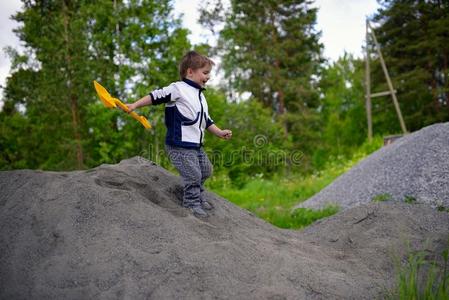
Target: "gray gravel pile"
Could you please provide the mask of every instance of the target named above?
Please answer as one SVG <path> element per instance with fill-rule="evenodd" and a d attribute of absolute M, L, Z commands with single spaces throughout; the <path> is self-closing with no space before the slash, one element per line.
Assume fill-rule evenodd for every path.
<path fill-rule="evenodd" d="M 0 172 L 0 299 L 376 299 L 393 286 L 395 277 L 394 259 L 403 257 L 408 241 L 412 250 L 425 250 L 433 254 L 439 253 L 447 244 L 449 233 L 449 213 L 438 212 L 426 206 L 397 203 L 372 203 L 349 210 L 313 225 L 303 232 L 278 229 L 210 192 L 205 199 L 215 204 L 216 210 L 208 220 L 197 219 L 179 205 L 182 197 L 182 188 L 179 178 L 148 161 L 138 157 L 123 161 L 116 165 L 103 165 L 91 170 L 61 173 L 25 170 Z"/>
<path fill-rule="evenodd" d="M 338 178 L 331 184 L 320 192 L 296 207 L 321 208 L 329 204 L 336 204 L 344 209 L 372 201 L 374 199 L 388 199 L 400 201 L 409 201 L 429 204 L 434 207 L 440 207 L 449 208 L 449 122 L 426 127 L 418 131 L 403 137 L 373 153 L 350 170 Z"/>

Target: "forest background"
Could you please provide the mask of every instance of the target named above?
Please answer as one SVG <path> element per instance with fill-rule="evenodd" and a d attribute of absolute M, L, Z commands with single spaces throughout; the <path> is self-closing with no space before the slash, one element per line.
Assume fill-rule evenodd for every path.
<path fill-rule="evenodd" d="M 320 32 L 316 28 L 317 9 L 310 0 L 253 1 L 230 1 L 229 7 L 223 7 L 220 1 L 209 1 L 202 5 L 200 23 L 218 37 L 217 45 L 192 45 L 188 38 L 188 31 L 173 14 L 173 0 L 108 1 L 57 0 L 35 1 L 23 0 L 24 9 L 13 16 L 20 26 L 15 32 L 25 47 L 23 53 L 9 47 L 12 67 L 3 92 L 4 103 L 0 115 L 0 170 L 23 169 L 64 170 L 87 169 L 138 155 L 173 171 L 164 153 L 165 128 L 162 107 L 147 107 L 140 110 L 152 123 L 153 129 L 149 131 L 119 110 L 107 110 L 99 101 L 92 84 L 93 79 L 99 81 L 116 97 L 126 102 L 132 102 L 156 88 L 162 87 L 178 79 L 177 63 L 185 52 L 192 48 L 221 61 L 224 77 L 219 86 L 206 90 L 211 116 L 219 126 L 233 130 L 233 140 L 223 141 L 206 135 L 205 148 L 214 165 L 215 176 L 208 182 L 209 188 L 281 227 L 298 227 L 289 211 L 292 205 L 313 195 L 356 162 L 381 146 L 383 136 L 402 132 L 390 97 L 376 98 L 372 104 L 375 139 L 368 143 L 365 104 L 364 61 L 345 54 L 333 63 L 323 59 L 323 46 L 319 41 Z M 448 77 L 449 31 L 449 4 L 445 1 L 425 1 L 381 0 L 379 10 L 370 17 L 398 97 L 408 131 L 412 132 L 430 124 L 449 121 Z M 379 61 L 371 43 L 371 91 L 375 93 L 388 89 Z"/>

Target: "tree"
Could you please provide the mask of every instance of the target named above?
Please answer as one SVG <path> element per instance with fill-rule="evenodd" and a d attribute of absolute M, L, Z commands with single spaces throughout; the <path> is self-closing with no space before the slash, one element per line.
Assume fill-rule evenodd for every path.
<path fill-rule="evenodd" d="M 230 1 L 229 11 L 217 18 L 225 20 L 223 28 L 219 33 L 219 39 L 217 53 L 222 56 L 224 72 L 230 86 L 238 93 L 250 92 L 253 97 L 271 109 L 276 117 L 282 122 L 284 129 L 284 138 L 292 140 L 296 147 L 307 153 L 313 151 L 315 141 L 314 134 L 318 127 L 318 119 L 316 110 L 319 103 L 316 87 L 320 64 L 322 62 L 321 53 L 322 46 L 319 42 L 320 33 L 315 30 L 316 16 L 317 9 L 311 7 L 311 1 L 303 0 L 291 0 L 275 1 L 265 0 L 263 1 Z M 204 9 L 210 14 L 205 14 L 201 20 L 205 25 L 216 29 L 221 27 L 209 19 L 220 15 L 220 10 L 213 7 Z"/>
<path fill-rule="evenodd" d="M 171 1 L 116 1 L 104 0 L 98 1 L 66 0 L 62 1 L 48 0 L 44 1 L 24 1 L 24 9 L 13 17 L 22 25 L 16 32 L 28 51 L 24 55 L 14 54 L 15 61 L 12 75 L 8 80 L 4 95 L 5 105 L 2 121 L 20 114 L 32 134 L 28 136 L 27 147 L 4 152 L 3 162 L 14 163 L 15 157 L 22 157 L 30 164 L 26 167 L 52 169 L 70 169 L 96 165 L 102 162 L 110 162 L 128 155 L 139 154 L 148 140 L 137 138 L 142 131 L 139 125 L 120 117 L 120 112 L 102 110 L 91 81 L 96 79 L 109 88 L 112 93 L 125 101 L 130 98 L 134 100 L 157 86 L 162 86 L 177 77 L 177 63 L 183 52 L 190 47 L 187 37 L 187 30 L 181 28 L 180 21 L 171 17 L 172 6 Z M 2 124 L 2 134 L 8 132 L 8 124 Z M 154 134 L 150 139 L 161 140 L 160 134 Z M 97 135 L 97 128 L 105 129 Z"/>
<path fill-rule="evenodd" d="M 212 118 L 216 123 L 225 128 L 232 128 L 234 138 L 228 141 L 215 138 L 209 133 L 206 137 L 207 141 L 205 145 L 210 158 L 214 165 L 214 173 L 225 173 L 230 179 L 232 183 L 240 187 L 253 177 L 262 175 L 268 177 L 282 172 L 290 154 L 288 142 L 283 136 L 282 124 L 278 121 L 272 121 L 271 110 L 254 99 L 248 101 L 228 103 L 224 91 L 209 89 L 206 92 Z"/>
<path fill-rule="evenodd" d="M 134 101 L 156 88 L 165 86 L 179 77 L 177 65 L 183 54 L 191 47 L 187 37 L 188 31 L 181 27 L 181 21 L 172 16 L 172 1 L 145 1 L 116 2 L 112 7 L 116 21 L 110 23 L 111 17 L 107 10 L 99 11 L 94 19 L 102 22 L 92 22 L 92 31 L 96 34 L 97 46 L 92 47 L 95 51 L 94 61 L 101 61 L 101 57 L 107 57 L 106 67 L 101 72 L 97 72 L 97 79 L 105 84 L 115 96 L 126 102 Z M 141 155 L 157 161 L 158 149 L 162 149 L 165 132 L 163 125 L 163 111 L 162 107 L 143 108 L 143 114 L 152 113 L 149 118 L 154 128 L 149 132 L 143 131 L 141 125 L 123 115 L 119 112 L 109 112 L 109 116 L 102 116 L 105 123 L 99 124 L 95 121 L 99 113 L 105 113 L 96 101 L 88 113 L 91 119 L 88 126 L 91 132 L 89 141 L 92 164 L 102 162 L 115 162 L 125 157 L 136 155 Z M 107 133 L 112 126 L 116 134 Z M 108 68 L 113 67 L 114 72 L 107 72 Z M 100 64 L 94 63 L 97 68 Z"/>
<path fill-rule="evenodd" d="M 448 78 L 449 38 L 447 31 L 449 27 L 449 5 L 448 1 L 433 0 L 429 1 L 391 0 L 379 1 L 382 6 L 374 17 L 374 21 L 379 24 L 375 31 L 395 87 L 407 127 L 411 131 L 417 130 L 426 125 L 449 120 L 449 100 L 448 96 L 449 84 Z M 375 100 L 373 107 L 373 119 L 375 128 L 385 133 L 391 133 L 400 129 L 391 101 Z M 382 91 L 387 89 L 383 73 L 379 65 L 373 65 L 378 67 L 373 72 L 372 80 L 374 85 L 373 91 Z"/>
<path fill-rule="evenodd" d="M 327 65 L 323 69 L 320 82 L 321 103 L 320 108 L 320 114 L 322 121 L 322 128 L 320 138 L 322 142 L 321 147 L 314 152 L 314 163 L 316 167 L 321 167 L 330 156 L 338 156 L 342 155 L 350 156 L 354 149 L 363 144 L 366 137 L 366 116 L 364 104 L 364 89 L 363 85 L 364 67 L 364 62 L 346 53 L 335 62 Z"/>
<path fill-rule="evenodd" d="M 30 135 L 29 141 L 36 156 L 29 160 L 40 161 L 39 166 L 44 167 L 52 165 L 58 168 L 71 166 L 81 168 L 83 163 L 82 132 L 80 116 L 82 108 L 86 102 L 80 95 L 86 94 L 87 90 L 85 82 L 89 74 L 87 65 L 83 63 L 87 50 L 86 39 L 81 38 L 83 31 L 83 21 L 79 14 L 81 7 L 79 2 L 67 1 L 47 1 L 43 2 L 24 1 L 24 11 L 17 13 L 14 17 L 18 22 L 24 24 L 16 32 L 27 48 L 29 54 L 7 83 L 5 102 L 11 101 L 23 106 L 24 116 L 28 119 Z M 27 73 L 29 81 L 16 80 Z M 33 89 L 29 90 L 28 82 L 32 82 Z M 17 98 L 21 93 L 22 99 Z M 49 157 L 50 152 L 55 155 Z"/>

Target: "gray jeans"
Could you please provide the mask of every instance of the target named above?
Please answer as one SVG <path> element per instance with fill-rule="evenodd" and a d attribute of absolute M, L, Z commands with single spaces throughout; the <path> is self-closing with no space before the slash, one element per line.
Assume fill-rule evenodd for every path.
<path fill-rule="evenodd" d="M 167 154 L 170 160 L 180 174 L 183 180 L 184 186 L 183 207 L 192 207 L 201 205 L 202 200 L 202 194 L 204 190 L 203 185 L 206 179 L 212 175 L 213 168 L 211 163 L 203 149 L 189 149 L 177 147 L 169 145 L 165 145 Z"/>

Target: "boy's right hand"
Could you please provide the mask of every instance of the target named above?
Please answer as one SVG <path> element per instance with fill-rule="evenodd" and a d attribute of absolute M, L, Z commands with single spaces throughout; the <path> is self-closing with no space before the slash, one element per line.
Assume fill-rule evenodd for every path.
<path fill-rule="evenodd" d="M 129 109 L 128 113 L 129 113 L 135 110 L 136 108 L 134 103 L 128 104 L 129 103 L 125 104 L 128 108 Z"/>

